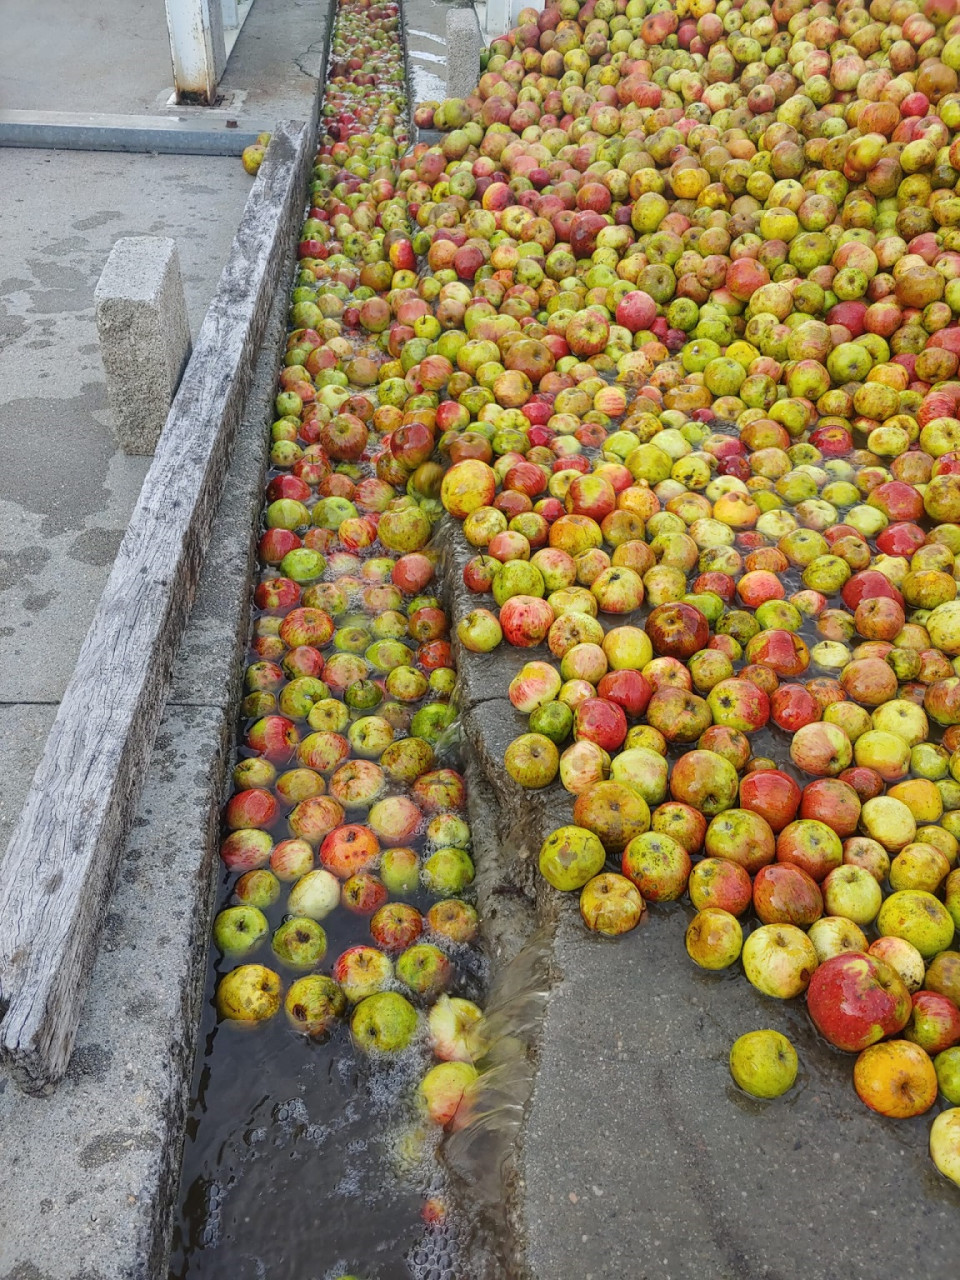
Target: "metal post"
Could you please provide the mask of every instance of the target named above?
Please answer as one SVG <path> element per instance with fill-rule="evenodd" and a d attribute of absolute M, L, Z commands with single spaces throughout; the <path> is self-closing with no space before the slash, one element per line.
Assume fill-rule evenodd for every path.
<path fill-rule="evenodd" d="M 165 0 L 167 20 L 173 65 L 175 91 L 178 101 L 196 101 L 210 105 L 216 102 L 216 89 L 226 61 L 221 0 Z"/>

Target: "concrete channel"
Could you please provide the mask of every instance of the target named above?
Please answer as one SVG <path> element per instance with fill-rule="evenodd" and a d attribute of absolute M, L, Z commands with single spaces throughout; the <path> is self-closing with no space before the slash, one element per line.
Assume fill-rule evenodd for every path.
<path fill-rule="evenodd" d="M 527 654 L 501 649 L 483 658 L 458 650 L 461 725 L 469 753 L 468 777 L 493 1004 L 513 1033 L 489 1081 L 486 1109 L 498 1122 L 477 1125 L 448 1142 L 446 1157 L 497 1261 L 491 1273 L 526 1280 L 801 1280 L 883 1280 L 954 1277 L 960 1250 L 960 1196 L 928 1166 L 925 1122 L 878 1122 L 851 1097 L 848 1061 L 817 1041 L 801 1010 L 764 1001 L 748 986 L 694 970 L 683 949 L 684 906 L 657 908 L 631 936 L 607 943 L 581 929 L 575 901 L 558 899 L 535 875 L 536 853 L 545 834 L 569 815 L 570 797 L 557 786 L 531 797 L 508 780 L 502 766 L 504 748 L 526 725 L 504 694 Z M 0 1280 L 146 1280 L 165 1275 L 207 957 L 219 812 L 229 768 L 249 612 L 255 518 L 262 498 L 268 422 L 282 344 L 291 261 L 273 301 L 191 615 L 173 665 L 172 684 L 120 868 L 67 1076 L 53 1098 L 28 1098 L 0 1079 L 0 1130 L 7 1157 L 0 1179 Z M 730 1084 L 726 1055 L 736 1035 L 767 1024 L 788 1031 L 804 1063 L 799 1086 L 786 1104 L 750 1102 Z M 475 601 L 459 583 L 470 550 L 456 527 L 444 523 L 436 539 L 444 549 L 444 587 L 454 623 Z M 406 27 L 438 58 L 444 6 L 426 0 L 405 0 Z M 486 1262 L 458 1279 L 486 1280 Z"/>

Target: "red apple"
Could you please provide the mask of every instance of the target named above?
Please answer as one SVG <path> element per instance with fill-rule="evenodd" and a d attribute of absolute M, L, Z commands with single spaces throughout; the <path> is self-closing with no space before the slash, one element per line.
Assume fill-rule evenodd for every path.
<path fill-rule="evenodd" d="M 887 1036 L 896 1034 L 906 1026 L 911 1014 L 912 1005 L 907 988 L 892 969 L 872 955 L 846 953 L 829 958 L 814 972 L 807 994 L 808 1010 L 818 1030 L 835 1046 L 850 1052 L 858 1052 Z"/>

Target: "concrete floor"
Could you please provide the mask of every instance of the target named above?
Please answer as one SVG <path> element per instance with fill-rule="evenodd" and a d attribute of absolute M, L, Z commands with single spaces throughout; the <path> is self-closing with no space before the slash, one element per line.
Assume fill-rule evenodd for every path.
<path fill-rule="evenodd" d="M 4 33 L 0 59 L 0 105 L 9 109 L 138 113 L 154 108 L 160 91 L 173 88 L 164 0 L 92 0 L 84 5 L 61 0 L 0 0 L 0 28 Z"/>

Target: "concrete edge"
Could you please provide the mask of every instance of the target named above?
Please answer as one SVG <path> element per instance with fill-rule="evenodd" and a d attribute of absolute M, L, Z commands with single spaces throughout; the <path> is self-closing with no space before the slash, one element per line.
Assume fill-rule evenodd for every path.
<path fill-rule="evenodd" d="M 273 124 L 244 121 L 242 125 L 230 117 L 218 119 L 32 111 L 8 109 L 0 111 L 0 147 L 22 148 L 220 156 L 239 155 L 248 146 L 254 143 L 261 132 L 272 132 Z"/>
<path fill-rule="evenodd" d="M 289 260 L 293 233 L 301 215 L 314 138 L 312 125 L 280 126 L 253 187 L 225 267 L 114 566 L 63 699 L 4 860 L 5 875 L 0 905 L 0 1054 L 22 1088 L 46 1092 L 62 1078 L 69 1061 L 122 842 L 132 821 L 176 654 L 193 598 L 235 431 L 249 385 L 253 363 L 283 264 Z M 116 676 L 106 696 L 98 672 L 111 665 Z"/>
<path fill-rule="evenodd" d="M 492 979 L 485 1010 L 493 1044 L 477 1102 L 478 1120 L 446 1141 L 445 1156 L 470 1207 L 474 1230 L 483 1255 L 494 1258 L 497 1276 L 508 1275 L 515 1280 L 534 1280 L 526 1259 L 523 1171 L 524 1129 L 535 1084 L 550 991 L 558 979 L 554 948 L 562 904 L 537 873 L 537 854 L 547 832 L 568 821 L 571 798 L 557 782 L 541 792 L 526 791 L 510 779 L 503 766 L 504 750 L 518 733 L 526 731 L 526 718 L 514 710 L 507 696 L 508 683 L 526 661 L 543 656 L 542 650 L 519 650 L 503 645 L 487 655 L 468 652 L 455 635 L 458 621 L 475 607 L 493 607 L 491 598 L 475 596 L 463 583 L 462 570 L 478 550 L 467 543 L 460 523 L 446 516 L 434 535 L 442 550 L 442 587 L 458 674 L 457 696 L 462 734 L 472 754 L 467 766 L 468 800 L 478 873 L 474 885 L 481 917 L 481 933 Z"/>

